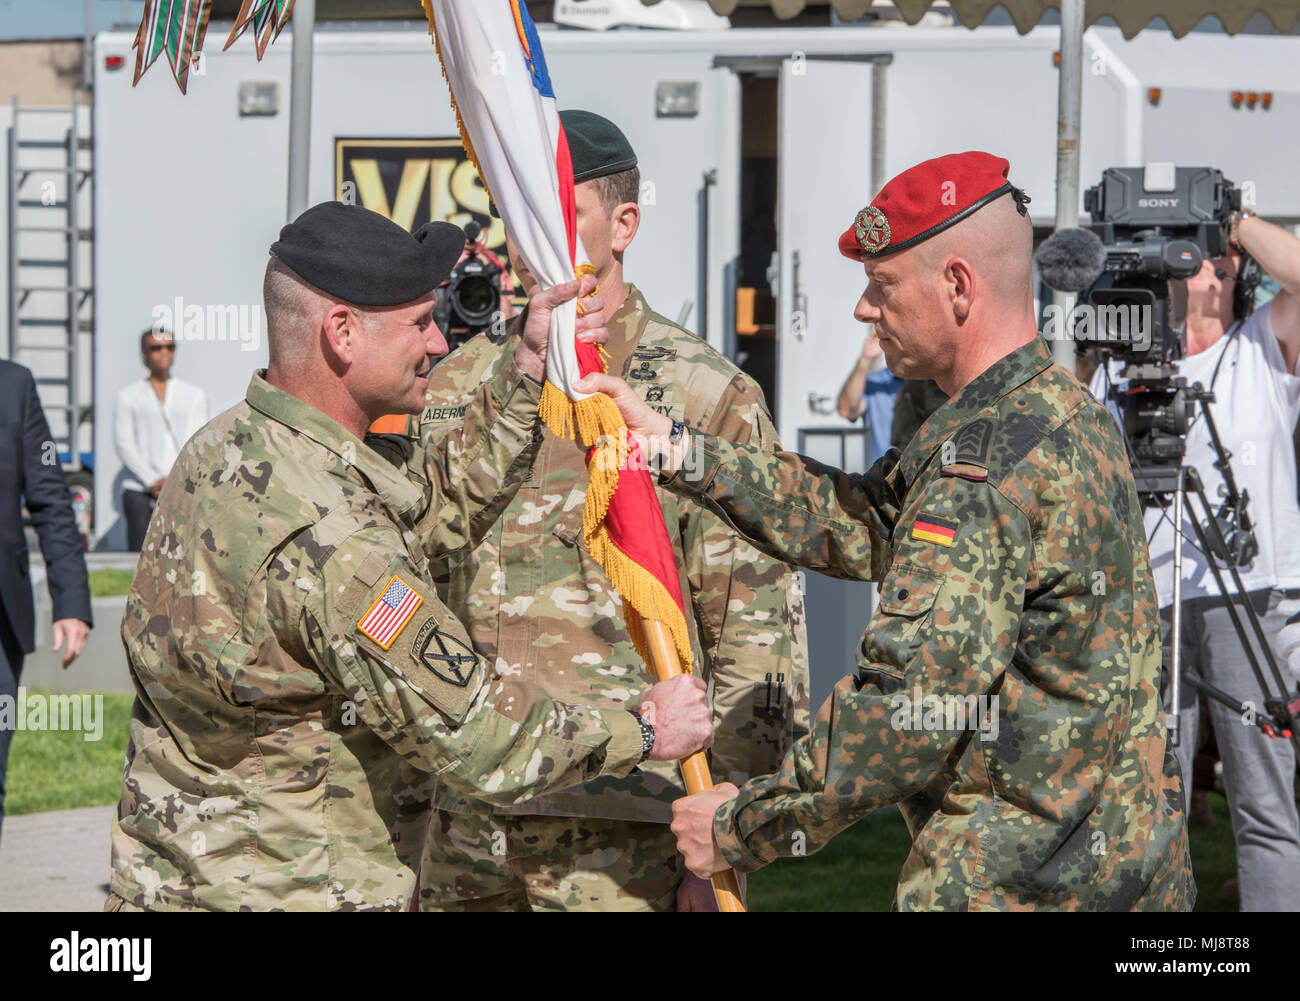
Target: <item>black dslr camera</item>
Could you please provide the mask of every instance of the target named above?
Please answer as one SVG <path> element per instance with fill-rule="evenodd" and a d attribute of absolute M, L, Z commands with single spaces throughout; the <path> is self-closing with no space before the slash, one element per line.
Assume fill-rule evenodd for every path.
<path fill-rule="evenodd" d="M 466 256 L 456 264 L 446 281 L 437 290 L 438 296 L 434 311 L 434 319 L 452 351 L 476 334 L 492 327 L 500 318 L 501 287 L 506 266 L 480 242 L 483 227 L 471 221 L 464 227 L 466 236 Z"/>

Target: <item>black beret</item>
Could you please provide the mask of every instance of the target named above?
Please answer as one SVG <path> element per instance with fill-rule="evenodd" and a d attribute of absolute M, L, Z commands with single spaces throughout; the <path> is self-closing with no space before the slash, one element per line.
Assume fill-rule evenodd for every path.
<path fill-rule="evenodd" d="M 466 245 L 465 232 L 448 222 L 427 222 L 413 234 L 374 211 L 333 201 L 314 205 L 281 229 L 280 238 L 269 250 L 299 276 L 322 291 L 354 305 L 377 307 L 401 305 L 421 298 L 444 282 Z"/>
<path fill-rule="evenodd" d="M 626 137 L 616 125 L 604 117 L 582 110 L 566 110 L 558 113 L 567 139 L 576 183 L 627 170 L 637 165 L 637 157 Z"/>

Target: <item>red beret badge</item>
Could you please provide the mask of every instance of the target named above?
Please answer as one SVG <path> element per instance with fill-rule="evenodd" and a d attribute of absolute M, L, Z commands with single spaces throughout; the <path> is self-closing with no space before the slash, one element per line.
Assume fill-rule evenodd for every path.
<path fill-rule="evenodd" d="M 854 223 L 853 229 L 857 242 L 866 253 L 874 254 L 888 246 L 891 238 L 890 226 L 883 212 L 875 206 L 868 206 L 858 213 Z"/>

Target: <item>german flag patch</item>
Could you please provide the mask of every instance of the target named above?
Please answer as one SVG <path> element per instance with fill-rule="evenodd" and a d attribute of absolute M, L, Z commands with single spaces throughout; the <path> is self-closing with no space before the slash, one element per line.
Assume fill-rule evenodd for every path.
<path fill-rule="evenodd" d="M 957 522 L 939 517 L 922 513 L 916 519 L 912 527 L 911 538 L 931 542 L 951 548 L 958 526 Z"/>

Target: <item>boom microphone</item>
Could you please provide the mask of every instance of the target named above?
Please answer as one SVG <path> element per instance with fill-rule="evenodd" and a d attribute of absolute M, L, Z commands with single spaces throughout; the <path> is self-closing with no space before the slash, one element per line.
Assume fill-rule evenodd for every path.
<path fill-rule="evenodd" d="M 1042 279 L 1049 287 L 1061 292 L 1079 292 L 1094 284 L 1105 268 L 1106 250 L 1098 236 L 1090 230 L 1079 228 L 1060 229 L 1046 239 L 1037 251 L 1035 257 Z"/>

